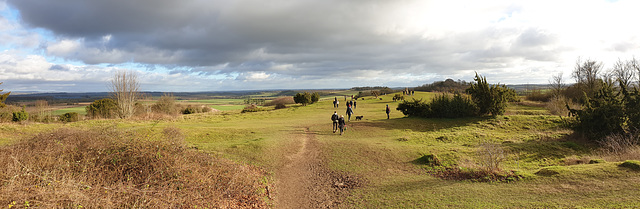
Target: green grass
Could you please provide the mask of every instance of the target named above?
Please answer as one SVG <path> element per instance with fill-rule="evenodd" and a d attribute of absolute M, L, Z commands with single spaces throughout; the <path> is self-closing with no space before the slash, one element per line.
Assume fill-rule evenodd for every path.
<path fill-rule="evenodd" d="M 136 130 L 154 135 L 160 133 L 164 127 L 172 126 L 180 128 L 186 136 L 189 146 L 234 160 L 258 166 L 272 173 L 283 163 L 285 153 L 282 148 L 289 146 L 308 129 L 322 145 L 330 169 L 347 172 L 364 178 L 367 182 L 364 187 L 356 189 L 347 200 L 348 206 L 358 208 L 577 208 L 637 207 L 640 202 L 640 175 L 630 169 L 618 166 L 622 162 L 611 162 L 566 166 L 565 161 L 569 157 L 596 156 L 592 145 L 576 139 L 571 130 L 567 129 L 559 117 L 550 115 L 541 105 L 522 104 L 511 104 L 505 116 L 456 119 L 435 119 L 407 118 L 395 109 L 398 103 L 391 100 L 393 94 L 381 96 L 382 100 L 371 97 L 359 101 L 354 115 L 364 115 L 364 120 L 348 122 L 346 133 L 342 136 L 331 133 L 330 115 L 336 110 L 341 115 L 345 114 L 344 98 L 339 98 L 342 107 L 334 110 L 330 98 L 304 107 L 295 105 L 286 109 L 242 114 L 237 111 L 226 111 L 214 113 L 186 115 L 174 120 L 154 121 L 94 120 L 65 124 L 39 124 L 21 125 L 13 124 L 0 126 L 0 143 L 9 143 L 13 140 L 20 140 L 32 134 L 63 126 L 83 128 L 91 127 Z M 525 180 L 511 183 L 483 183 L 468 181 L 444 180 L 427 174 L 429 166 L 412 162 L 426 154 L 434 154 L 449 166 L 476 167 L 482 159 L 479 154 L 485 143 L 495 144 L 504 151 L 504 160 L 501 164 L 502 170 L 515 170 L 528 176 Z M 191 100 L 190 102 L 205 103 L 216 109 L 225 107 L 240 108 L 239 99 L 215 100 Z M 430 100 L 435 94 L 417 91 L 415 96 L 404 97 Z M 559 173 L 555 175 L 535 175 L 542 169 L 551 169 Z M 392 110 L 391 118 L 387 120 L 384 108 L 388 104 Z M 334 92 L 334 94 L 358 94 L 351 92 Z"/>
<path fill-rule="evenodd" d="M 238 110 L 242 110 L 245 106 L 246 105 L 208 105 L 212 108 L 222 111 Z"/>
<path fill-rule="evenodd" d="M 245 103 L 243 99 L 206 99 L 204 100 L 183 100 L 179 102 L 199 103 L 207 104 L 226 105 L 237 105 Z"/>
<path fill-rule="evenodd" d="M 86 115 L 86 111 L 85 107 L 87 106 L 82 106 L 80 107 L 75 107 L 60 109 L 53 111 L 52 115 L 60 115 L 71 112 L 75 112 L 81 115 Z"/>

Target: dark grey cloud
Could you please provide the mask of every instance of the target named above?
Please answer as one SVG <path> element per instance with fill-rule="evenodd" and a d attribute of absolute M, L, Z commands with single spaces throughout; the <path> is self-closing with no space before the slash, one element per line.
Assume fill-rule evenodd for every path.
<path fill-rule="evenodd" d="M 388 12 L 399 5 L 411 3 L 410 0 L 390 1 L 359 0 L 355 1 L 329 0 L 325 1 L 201 0 L 67 0 L 46 1 L 36 0 L 7 0 L 10 6 L 18 10 L 24 23 L 32 28 L 43 28 L 52 32 L 57 40 L 44 43 L 46 54 L 69 60 L 78 60 L 90 65 L 105 63 L 111 65 L 134 63 L 149 71 L 168 69 L 168 75 L 186 75 L 225 76 L 231 80 L 261 82 L 266 86 L 282 83 L 281 79 L 290 80 L 294 83 L 314 82 L 321 83 L 336 76 L 378 79 L 404 75 L 427 79 L 431 76 L 460 74 L 488 68 L 507 68 L 519 65 L 513 60 L 554 61 L 560 48 L 556 47 L 557 41 L 553 34 L 537 28 L 487 26 L 476 30 L 466 30 L 440 36 L 425 35 L 424 31 L 406 34 L 396 34 L 393 29 L 404 23 L 389 17 Z M 523 9 L 516 5 L 503 10 L 509 15 Z M 49 70 L 69 70 L 60 65 L 52 65 Z M 402 83 L 403 78 L 396 78 L 398 84 Z"/>

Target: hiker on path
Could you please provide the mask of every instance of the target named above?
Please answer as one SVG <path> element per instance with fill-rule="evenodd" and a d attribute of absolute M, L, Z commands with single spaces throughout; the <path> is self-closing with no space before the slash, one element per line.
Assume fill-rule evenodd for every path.
<path fill-rule="evenodd" d="M 340 131 L 340 135 L 342 135 L 344 131 L 344 129 L 346 124 L 345 123 L 344 117 L 342 114 L 338 120 L 338 124 Z"/>
<path fill-rule="evenodd" d="M 350 121 L 350 118 L 353 113 L 354 113 L 352 108 L 350 108 L 352 107 L 347 105 L 347 108 L 346 113 L 348 116 L 348 121 Z"/>
<path fill-rule="evenodd" d="M 386 110 L 385 110 L 387 115 L 387 119 L 389 119 L 390 109 L 388 105 L 386 105 Z"/>
<path fill-rule="evenodd" d="M 354 101 L 353 104 L 353 109 L 356 109 L 357 101 Z"/>
<path fill-rule="evenodd" d="M 331 118 L 333 125 L 333 133 L 335 133 L 338 129 L 338 121 L 339 117 L 336 111 L 334 111 L 334 113 L 331 117 Z"/>

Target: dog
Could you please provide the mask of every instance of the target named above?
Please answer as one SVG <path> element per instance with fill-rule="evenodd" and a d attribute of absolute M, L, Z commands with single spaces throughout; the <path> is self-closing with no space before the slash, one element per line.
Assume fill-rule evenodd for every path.
<path fill-rule="evenodd" d="M 363 116 L 356 116 L 356 118 L 355 116 L 356 120 L 362 120 Z"/>

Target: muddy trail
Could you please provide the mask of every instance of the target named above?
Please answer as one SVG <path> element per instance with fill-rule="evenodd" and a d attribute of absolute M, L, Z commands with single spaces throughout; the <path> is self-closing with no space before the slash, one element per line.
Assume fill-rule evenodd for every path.
<path fill-rule="evenodd" d="M 341 206 L 350 193 L 351 189 L 362 186 L 363 182 L 357 177 L 343 173 L 332 171 L 327 168 L 326 162 L 321 143 L 318 142 L 314 133 L 305 128 L 304 134 L 297 134 L 293 143 L 290 145 L 291 149 L 284 156 L 284 162 L 276 172 L 276 183 L 275 208 L 336 208 Z"/>

